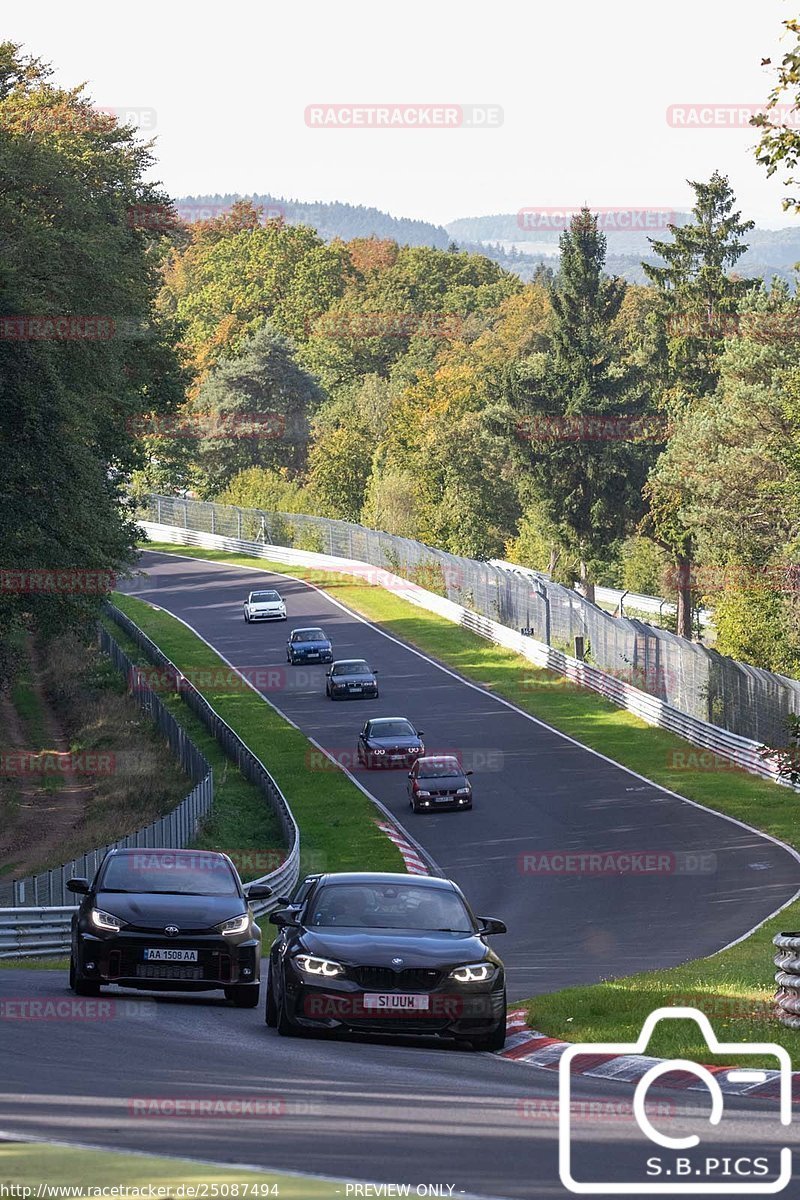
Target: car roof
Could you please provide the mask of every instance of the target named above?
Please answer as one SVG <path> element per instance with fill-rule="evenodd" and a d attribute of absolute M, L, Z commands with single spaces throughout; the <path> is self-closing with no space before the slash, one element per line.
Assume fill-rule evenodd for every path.
<path fill-rule="evenodd" d="M 113 848 L 108 852 L 108 856 L 117 856 L 148 855 L 200 857 L 221 859 L 230 861 L 227 855 L 222 852 L 216 851 L 193 849 L 173 849 L 163 847 L 119 847 Z"/>
<path fill-rule="evenodd" d="M 356 664 L 370 666 L 365 659 L 341 659 L 334 662 L 333 666 L 343 666 Z"/>
<path fill-rule="evenodd" d="M 252 595 L 262 594 L 270 592 L 277 594 L 277 587 L 265 586 L 264 587 L 252 589 L 249 594 Z"/>
<path fill-rule="evenodd" d="M 399 721 L 403 721 L 409 724 L 413 724 L 408 717 L 402 716 L 382 716 L 380 717 L 370 718 L 367 723 L 371 725 L 384 722 Z"/>
<path fill-rule="evenodd" d="M 443 877 L 415 875 L 404 873 L 372 872 L 340 872 L 324 874 L 319 877 L 319 882 L 334 884 L 345 883 L 408 884 L 419 885 L 425 887 L 447 888 L 458 891 L 457 885 L 452 881 Z"/>
<path fill-rule="evenodd" d="M 296 634 L 313 632 L 324 633 L 321 627 L 298 627 L 291 630 L 292 635 Z"/>
<path fill-rule="evenodd" d="M 455 763 L 460 771 L 462 771 L 462 767 L 456 755 L 428 755 L 422 756 L 416 760 L 418 764 L 443 763 Z"/>

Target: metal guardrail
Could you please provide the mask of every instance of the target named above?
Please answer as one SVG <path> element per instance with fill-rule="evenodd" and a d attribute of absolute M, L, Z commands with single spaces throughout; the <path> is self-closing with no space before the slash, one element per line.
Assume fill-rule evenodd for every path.
<path fill-rule="evenodd" d="M 45 907 L 22 907 L 0 908 L 0 960 L 21 957 L 38 957 L 62 954 L 70 949 L 71 919 L 76 910 L 75 904 L 65 906 Z"/>
<path fill-rule="evenodd" d="M 194 785 L 186 797 L 168 813 L 149 824 L 113 842 L 89 851 L 55 868 L 6 883 L 0 883 L 0 905 L 27 906 L 76 906 L 79 899 L 66 890 L 66 881 L 73 876 L 92 877 L 109 850 L 119 848 L 180 848 L 186 846 L 195 834 L 201 820 L 211 809 L 214 794 L 213 773 L 210 763 L 194 744 L 185 730 L 149 687 L 136 687 L 133 694 L 140 707 L 150 718 L 167 741 L 173 753 Z M 123 677 L 130 678 L 135 666 L 103 626 L 98 629 L 100 647 Z"/>
<path fill-rule="evenodd" d="M 530 661 L 563 677 L 566 685 L 593 690 L 616 705 L 633 713 L 649 724 L 673 732 L 705 753 L 706 758 L 699 757 L 696 766 L 721 770 L 730 764 L 776 783 L 783 783 L 774 766 L 759 755 L 760 743 L 688 714 L 630 683 L 626 677 L 620 678 L 450 600 L 427 590 L 382 568 L 375 568 L 360 561 L 169 526 L 143 522 L 143 528 L 155 540 L 233 551 L 274 561 L 307 566 L 360 578 L 390 589 L 400 597 L 521 655 Z M 683 767 L 692 768 L 691 750 L 687 750 Z"/>
<path fill-rule="evenodd" d="M 145 633 L 129 618 L 111 603 L 105 603 L 104 611 L 140 648 L 152 663 L 165 671 L 170 679 L 174 681 L 176 691 L 187 705 L 198 717 L 247 779 L 263 792 L 276 815 L 287 847 L 287 857 L 276 870 L 249 882 L 267 883 L 272 889 L 276 896 L 293 888 L 299 875 L 300 855 L 300 832 L 288 803 L 270 773 L 239 736 L 219 715 L 194 685 Z M 269 901 L 253 904 L 253 909 L 258 913 L 275 906 Z"/>
<path fill-rule="evenodd" d="M 422 543 L 345 521 L 309 515 L 251 509 L 172 496 L 149 495 L 140 499 L 139 519 L 159 525 L 182 528 L 188 532 L 317 552 L 339 559 L 360 562 L 363 569 L 381 569 L 437 593 L 475 613 L 513 630 L 529 629 L 538 640 L 571 654 L 576 636 L 583 637 L 588 657 L 598 669 L 619 677 L 683 713 L 746 738 L 773 745 L 783 742 L 788 715 L 800 712 L 800 681 L 720 655 L 717 651 L 639 619 L 613 616 L 568 587 L 542 577 L 537 586 L 529 579 L 487 563 L 452 554 Z"/>
<path fill-rule="evenodd" d="M 139 677 L 134 691 L 143 710 L 153 717 L 189 770 L 205 771 L 205 776 L 177 808 L 149 826 L 107 846 L 91 851 L 55 869 L 12 884 L 14 906 L 0 908 L 0 958 L 57 954 L 69 949 L 71 918 L 80 899 L 66 890 L 66 881 L 74 875 L 92 878 L 107 852 L 113 848 L 181 848 L 195 835 L 200 818 L 210 809 L 213 798 L 213 775 L 210 765 L 160 699 Z M 206 726 L 247 779 L 261 790 L 277 815 L 287 846 L 287 856 L 277 869 L 248 883 L 267 883 L 276 897 L 252 903 L 251 909 L 258 916 L 274 907 L 279 896 L 294 889 L 300 869 L 300 833 L 289 805 L 267 769 L 189 681 L 138 626 L 113 605 L 107 604 L 104 611 L 137 643 L 151 661 L 168 672 L 182 698 Z M 129 680 L 136 677 L 140 670 L 102 626 L 99 643 Z M 35 906 L 25 907 L 26 891 Z"/>
<path fill-rule="evenodd" d="M 774 978 L 779 987 L 775 997 L 778 1019 L 789 1028 L 800 1030 L 800 932 L 778 934 L 773 940 L 773 944 L 779 949 L 773 960 L 778 970 Z"/>

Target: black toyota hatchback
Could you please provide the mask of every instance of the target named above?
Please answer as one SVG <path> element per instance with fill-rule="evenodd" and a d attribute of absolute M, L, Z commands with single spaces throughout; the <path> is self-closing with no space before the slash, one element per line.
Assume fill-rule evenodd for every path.
<path fill-rule="evenodd" d="M 70 970 L 70 986 L 78 995 L 97 996 L 103 984 L 150 990 L 221 990 L 238 1007 L 254 1007 L 258 1004 L 261 936 L 247 902 L 271 896 L 271 888 L 255 883 L 245 889 L 232 862 L 225 854 L 195 850 L 141 849 L 114 849 L 107 854 L 92 883 L 80 877 L 67 882 L 69 891 L 85 896 L 72 919 Z"/>
<path fill-rule="evenodd" d="M 458 886 L 444 878 L 380 873 L 341 873 L 307 877 L 298 887 L 289 906 L 273 913 L 270 919 L 280 930 L 270 952 L 265 1021 L 285 1037 L 308 1029 L 338 1029 L 385 1034 L 429 1034 L 470 1043 L 475 1050 L 498 1050 L 504 1045 L 506 1025 L 504 965 L 485 940 L 488 935 L 507 932 L 503 922 L 492 918 L 475 918 Z"/>

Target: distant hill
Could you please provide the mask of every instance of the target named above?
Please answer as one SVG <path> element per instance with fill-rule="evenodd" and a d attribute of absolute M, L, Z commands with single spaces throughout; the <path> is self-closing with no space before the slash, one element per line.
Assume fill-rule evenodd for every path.
<path fill-rule="evenodd" d="M 521 267 L 509 266 L 524 278 L 530 278 L 541 260 L 552 267 L 557 259 L 559 231 L 521 228 L 516 212 L 458 219 L 447 224 L 446 229 L 451 238 L 462 244 L 468 241 L 477 250 L 482 246 L 485 254 L 500 261 L 499 254 L 514 248 L 525 253 L 532 260 Z M 755 229 L 747 236 L 749 250 L 737 263 L 736 272 L 749 277 L 770 279 L 776 276 L 795 283 L 794 267 L 800 260 L 800 226 L 775 230 Z M 606 266 L 609 273 L 620 275 L 630 282 L 647 283 L 641 262 L 659 262 L 652 252 L 647 233 L 641 232 L 612 232 L 607 233 L 608 254 Z M 665 242 L 670 240 L 669 232 L 652 234 Z M 685 223 L 689 214 L 679 214 L 676 224 Z"/>
<path fill-rule="evenodd" d="M 250 199 L 254 205 L 263 207 L 269 215 L 281 213 L 289 224 L 306 224 L 316 229 L 323 239 L 330 240 L 337 237 L 347 241 L 353 238 L 374 236 L 394 240 L 401 244 L 431 246 L 445 250 L 452 240 L 444 227 L 423 221 L 406 218 L 397 218 L 378 209 L 338 202 L 307 202 L 269 195 L 252 195 L 245 197 L 235 194 L 188 196 L 176 199 L 175 203 L 179 212 L 201 214 L 204 208 L 227 208 L 238 199 Z"/>
<path fill-rule="evenodd" d="M 281 215 L 291 224 L 305 224 L 315 228 L 323 239 L 369 237 L 390 238 L 404 245 L 444 248 L 455 241 L 461 249 L 485 255 L 527 282 L 543 267 L 557 268 L 559 231 L 521 228 L 516 212 L 461 218 L 442 226 L 420 220 L 393 216 L 379 209 L 339 202 L 309 202 L 266 194 L 243 197 L 237 194 L 185 196 L 174 201 L 178 210 L 187 220 L 202 219 L 229 208 L 235 201 L 244 198 L 265 209 L 266 216 Z M 794 265 L 800 262 L 800 226 L 776 230 L 754 229 L 748 237 L 749 249 L 737 265 L 737 272 L 749 277 L 771 279 L 774 275 L 795 284 Z M 632 283 L 647 283 L 641 261 L 655 262 L 646 232 L 608 232 L 607 271 Z M 669 240 L 669 233 L 658 233 L 659 239 Z"/>

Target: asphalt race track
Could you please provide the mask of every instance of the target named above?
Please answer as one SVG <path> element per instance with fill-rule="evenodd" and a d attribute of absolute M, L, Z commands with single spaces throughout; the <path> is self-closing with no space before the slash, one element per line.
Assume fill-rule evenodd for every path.
<path fill-rule="evenodd" d="M 474 811 L 413 816 L 408 809 L 403 771 L 357 772 L 359 778 L 464 889 L 477 913 L 505 918 L 510 933 L 495 942 L 510 969 L 510 998 L 711 953 L 741 935 L 792 897 L 800 884 L 799 864 L 785 850 L 738 825 L 681 801 L 552 732 L 373 629 L 306 585 L 258 572 L 151 553 L 143 557 L 149 576 L 128 588 L 186 620 L 237 668 L 284 667 L 286 631 L 294 625 L 321 624 L 332 637 L 338 657 L 363 656 L 380 669 L 380 701 L 330 703 L 319 685 L 324 669 L 286 668 L 268 694 L 271 702 L 335 755 L 354 750 L 356 733 L 368 715 L 406 715 L 424 730 L 427 747 L 475 756 Z M 0 1131 L 370 1181 L 453 1186 L 453 1195 L 544 1198 L 568 1196 L 557 1176 L 557 1074 L 496 1058 L 418 1042 L 370 1038 L 282 1039 L 263 1023 L 263 1011 L 234 1010 L 218 999 L 113 993 L 104 1020 L 0 1020 Z M 575 1077 L 575 1174 L 582 1178 L 621 1178 L 642 1183 L 653 1146 L 610 1115 L 600 1131 L 579 1119 L 584 1105 L 630 1104 L 632 1088 L 612 1081 Z M 545 875 L 520 869 L 523 856 L 596 851 L 658 852 L 671 867 L 658 876 Z M 773 1103 L 727 1097 L 720 1144 L 737 1156 L 780 1147 L 793 1135 L 778 1126 Z M 135 1098 L 274 1097 L 272 1116 L 238 1119 L 138 1116 Z M 10 1002 L 67 998 L 66 973 L 2 970 L 0 990 L 6 1013 L 26 1011 Z M 288 600 L 288 623 L 246 626 L 240 614 L 245 592 L 265 584 L 278 587 Z M 708 1096 L 656 1087 L 651 1094 L 669 1107 L 670 1136 L 703 1131 L 684 1118 L 709 1115 Z"/>
<path fill-rule="evenodd" d="M 369 715 L 404 715 L 423 730 L 428 750 L 456 750 L 475 766 L 473 811 L 411 814 L 404 770 L 357 770 L 359 779 L 419 841 L 442 870 L 461 885 L 476 912 L 505 919 L 510 933 L 497 943 L 509 970 L 510 998 L 683 961 L 714 952 L 743 934 L 788 901 L 800 886 L 800 866 L 793 856 L 759 835 L 679 799 L 537 723 L 386 636 L 303 583 L 259 572 L 148 552 L 143 559 L 149 575 L 128 589 L 182 618 L 235 667 L 250 672 L 272 665 L 278 668 L 267 698 L 305 732 L 337 757 L 354 756 L 357 734 Z M 336 657 L 363 657 L 379 669 L 380 699 L 330 702 L 324 695 L 324 666 L 287 667 L 285 641 L 291 627 L 319 624 L 330 634 Z M 662 853 L 666 870 L 648 875 L 543 874 L 523 869 L 528 857 L 600 850 Z M 288 621 L 247 625 L 240 606 L 248 590 L 265 585 L 278 587 L 287 601 Z M 320 797 L 324 803 L 326 771 L 320 771 Z"/>

